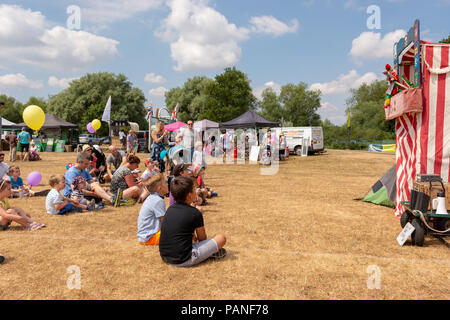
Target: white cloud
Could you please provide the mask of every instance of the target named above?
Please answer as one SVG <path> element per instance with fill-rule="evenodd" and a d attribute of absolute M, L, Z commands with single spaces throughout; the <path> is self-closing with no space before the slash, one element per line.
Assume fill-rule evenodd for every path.
<path fill-rule="evenodd" d="M 275 36 L 279 36 L 288 33 L 292 33 L 297 31 L 299 24 L 297 19 L 293 19 L 291 22 L 292 25 L 290 26 L 280 21 L 272 16 L 262 16 L 258 17 L 253 17 L 250 19 L 251 27 L 251 31 L 258 33 L 270 34 Z"/>
<path fill-rule="evenodd" d="M 346 122 L 347 118 L 348 117 L 341 115 L 345 113 L 345 107 L 343 106 L 336 106 L 335 104 L 328 102 L 323 102 L 318 110 L 318 114 L 320 115 L 322 120 L 328 119 L 329 120 L 333 123 L 339 125 L 341 125 Z"/>
<path fill-rule="evenodd" d="M 277 36 L 289 32 L 295 32 L 298 27 L 298 21 L 293 19 L 291 27 L 273 17 L 253 17 L 251 23 L 252 30 L 230 23 L 224 15 L 209 6 L 210 0 L 167 0 L 166 4 L 170 9 L 170 14 L 162 23 L 155 35 L 164 41 L 170 43 L 171 57 L 177 64 L 173 67 L 177 71 L 202 71 L 215 70 L 235 65 L 240 61 L 242 53 L 239 43 L 248 40 L 251 32 L 260 32 Z"/>
<path fill-rule="evenodd" d="M 7 87 L 15 87 L 33 89 L 41 89 L 43 86 L 42 82 L 38 81 L 34 81 L 29 79 L 24 75 L 20 73 L 16 73 L 18 74 L 8 74 L 1 76 L 0 77 L 0 88 Z"/>
<path fill-rule="evenodd" d="M 175 71 L 190 71 L 211 70 L 218 69 L 234 65 L 241 59 L 241 49 L 237 43 L 248 39 L 249 30 L 237 27 L 235 24 L 229 23 L 227 19 L 219 12 L 208 6 L 209 0 L 172 0 L 167 2 L 171 12 L 162 24 L 161 28 L 155 34 L 163 40 L 170 43 L 171 53 L 171 58 L 176 61 Z"/>
<path fill-rule="evenodd" d="M 258 100 L 262 100 L 262 94 L 264 90 L 268 88 L 272 88 L 276 93 L 278 95 L 280 94 L 281 90 L 281 85 L 278 84 L 272 81 L 265 83 L 263 86 L 253 89 L 253 94 Z"/>
<path fill-rule="evenodd" d="M 97 25 L 99 29 L 101 29 L 114 22 L 127 19 L 139 13 L 160 7 L 164 2 L 164 0 L 98 0 L 94 1 L 90 0 L 82 0 L 83 6 L 81 10 L 81 20 Z"/>
<path fill-rule="evenodd" d="M 166 82 L 166 80 L 163 76 L 159 75 L 157 75 L 154 73 L 147 73 L 144 79 L 145 82 L 152 83 L 162 83 Z"/>
<path fill-rule="evenodd" d="M 50 76 L 48 80 L 48 84 L 53 87 L 57 87 L 62 88 L 64 89 L 68 87 L 71 81 L 78 79 L 79 78 L 63 78 L 59 79 L 54 76 Z"/>
<path fill-rule="evenodd" d="M 366 73 L 360 77 L 356 70 L 351 70 L 348 74 L 344 74 L 339 76 L 337 80 L 332 81 L 323 83 L 315 83 L 310 86 L 309 90 L 321 90 L 322 94 L 326 95 L 331 94 L 343 94 L 348 93 L 350 89 L 357 88 L 364 83 L 369 84 L 378 79 L 375 73 L 371 72 Z"/>
<path fill-rule="evenodd" d="M 149 90 L 149 94 L 150 96 L 159 97 L 164 97 L 166 92 L 168 91 L 168 89 L 164 87 L 157 87 L 159 88 L 151 89 Z"/>
<path fill-rule="evenodd" d="M 357 60 L 362 59 L 392 58 L 393 54 L 393 45 L 406 35 L 406 31 L 401 29 L 388 33 L 383 37 L 381 37 L 381 33 L 377 33 L 372 31 L 368 32 L 363 32 L 356 38 L 352 42 L 352 47 L 349 54 Z"/>
<path fill-rule="evenodd" d="M 337 107 L 331 103 L 327 102 L 323 102 L 322 104 L 321 102 L 321 108 L 319 110 L 323 112 L 336 111 L 338 110 L 338 107 Z"/>
<path fill-rule="evenodd" d="M 29 9 L 24 9 L 18 6 L 4 5 L 0 5 L 0 20 L 2 24 L 0 31 L 0 43 L 2 43 L 2 48 L 0 51 L 0 59 L 26 64 L 34 65 L 46 68 L 65 71 L 70 70 L 75 71 L 109 59 L 116 55 L 118 42 L 112 39 L 99 36 L 83 31 L 70 30 L 60 26 L 56 26 L 51 29 L 47 28 L 48 23 L 40 12 L 34 12 Z"/>

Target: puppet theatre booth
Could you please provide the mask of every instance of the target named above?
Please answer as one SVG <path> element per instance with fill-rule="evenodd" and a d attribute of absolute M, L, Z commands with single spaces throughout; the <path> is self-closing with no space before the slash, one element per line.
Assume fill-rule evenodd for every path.
<path fill-rule="evenodd" d="M 450 177 L 450 44 L 432 43 L 420 40 L 420 26 L 417 19 L 414 25 L 405 37 L 394 45 L 394 68 L 402 85 L 400 92 L 392 96 L 389 105 L 385 108 L 386 120 L 395 119 L 396 143 L 396 188 L 395 211 L 396 216 L 400 216 L 406 209 L 400 202 L 411 200 L 411 191 L 418 175 L 427 175 L 434 174 L 440 176 L 444 183 L 449 183 Z"/>

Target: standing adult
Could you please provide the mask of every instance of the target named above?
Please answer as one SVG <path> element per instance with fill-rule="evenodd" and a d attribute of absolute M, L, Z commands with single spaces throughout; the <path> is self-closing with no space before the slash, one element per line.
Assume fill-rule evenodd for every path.
<path fill-rule="evenodd" d="M 22 127 L 22 131 L 19 133 L 18 137 L 20 144 L 21 157 L 22 161 L 25 161 L 24 154 L 24 152 L 28 153 L 31 140 L 31 138 L 30 134 L 26 131 L 26 127 Z"/>
<path fill-rule="evenodd" d="M 4 160 L 4 152 L 2 151 L 0 151 L 0 180 L 7 174 L 9 170 L 9 166 L 5 163 L 3 162 Z"/>
<path fill-rule="evenodd" d="M 135 155 L 136 151 L 137 137 L 134 131 L 135 130 L 130 130 L 128 135 L 127 136 L 127 153 Z"/>
<path fill-rule="evenodd" d="M 279 151 L 280 159 L 285 159 L 286 157 L 286 153 L 287 143 L 286 138 L 284 132 L 281 132 L 279 138 Z"/>
<path fill-rule="evenodd" d="M 184 147 L 190 151 L 190 156 L 189 161 L 192 161 L 193 154 L 195 149 L 194 146 L 194 141 L 195 137 L 193 127 L 193 122 L 194 121 L 190 120 L 187 123 L 187 128 L 180 128 L 179 131 L 179 135 L 180 135 L 182 139 L 182 143 L 181 143 Z"/>
<path fill-rule="evenodd" d="M 126 137 L 125 133 L 123 129 L 120 129 L 119 134 L 119 139 L 121 144 L 124 149 L 126 148 Z"/>
<path fill-rule="evenodd" d="M 9 161 L 12 162 L 16 160 L 16 156 L 18 143 L 18 139 L 16 133 L 15 135 L 15 131 L 11 131 L 5 138 L 5 140 L 9 143 L 10 149 Z"/>
<path fill-rule="evenodd" d="M 113 194 L 121 193 L 121 199 L 126 200 L 132 200 L 130 199 L 138 200 L 142 192 L 142 182 L 138 183 L 133 175 L 132 171 L 137 169 L 140 163 L 140 159 L 134 155 L 128 155 L 125 164 L 117 169 L 113 175 L 110 189 Z M 117 206 L 121 203 L 114 203 L 114 206 Z"/>
<path fill-rule="evenodd" d="M 117 148 L 113 145 L 112 144 L 109 148 L 110 155 L 107 157 L 106 162 L 107 175 L 105 175 L 105 180 L 110 181 L 111 181 L 112 178 L 114 173 L 118 168 L 126 163 L 126 156 L 125 152 L 121 150 L 117 150 Z M 113 165 L 115 170 L 112 169 Z"/>
<path fill-rule="evenodd" d="M 152 150 L 152 154 L 151 159 L 157 161 L 159 164 L 160 173 L 165 171 L 165 165 L 164 161 L 160 156 L 161 152 L 165 150 L 165 143 L 167 143 L 167 139 L 169 132 L 170 131 L 164 130 L 164 122 L 160 120 L 156 123 L 155 129 L 154 129 L 151 134 L 153 141 Z"/>

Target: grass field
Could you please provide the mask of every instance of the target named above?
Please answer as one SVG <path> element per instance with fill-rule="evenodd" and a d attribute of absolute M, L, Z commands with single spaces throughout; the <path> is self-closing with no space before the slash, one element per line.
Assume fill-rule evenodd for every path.
<path fill-rule="evenodd" d="M 0 266 L 0 299 L 259 299 L 449 299 L 450 250 L 434 238 L 426 238 L 424 247 L 411 246 L 409 241 L 401 248 L 395 240 L 402 228 L 391 209 L 353 200 L 366 194 L 374 182 L 394 164 L 395 155 L 352 151 L 329 150 L 326 154 L 308 157 L 292 157 L 281 163 L 276 175 L 261 175 L 258 165 L 212 165 L 207 169 L 206 182 L 218 191 L 219 197 L 212 199 L 204 212 L 206 231 L 209 236 L 219 233 L 226 235 L 228 255 L 223 261 L 207 262 L 191 269 L 179 269 L 162 263 L 157 247 L 142 247 L 136 237 L 139 206 L 120 208 L 106 207 L 101 211 L 53 217 L 45 212 L 45 197 L 11 200 L 12 204 L 28 211 L 35 220 L 46 223 L 47 227 L 37 231 L 23 231 L 17 224 L 5 232 L 0 232 L 0 252 L 7 257 L 7 262 Z M 48 177 L 53 173 L 65 173 L 65 163 L 75 162 L 75 153 L 42 153 L 43 162 L 19 162 L 24 180 L 30 172 L 36 170 L 42 173 L 43 181 L 35 190 L 48 189 Z M 69 266 L 78 266 L 81 277 L 81 289 L 70 290 L 67 285 Z M 373 285 L 374 270 L 379 271 L 380 289 L 368 289 L 368 283 Z M 141 160 L 149 155 L 140 154 Z"/>

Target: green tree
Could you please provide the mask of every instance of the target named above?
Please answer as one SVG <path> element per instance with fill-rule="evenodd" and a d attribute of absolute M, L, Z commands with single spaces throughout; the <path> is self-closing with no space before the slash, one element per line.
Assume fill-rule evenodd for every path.
<path fill-rule="evenodd" d="M 385 112 L 383 107 L 387 85 L 385 81 L 376 81 L 370 84 L 363 84 L 357 89 L 351 89 L 351 96 L 347 101 L 348 110 L 351 112 L 352 138 L 353 139 L 386 140 L 395 139 L 395 121 L 385 121 Z"/>
<path fill-rule="evenodd" d="M 82 127 L 80 128 L 85 132 L 87 132 L 87 124 L 93 120 L 93 119 L 97 119 L 101 120 L 101 116 L 103 113 L 105 105 L 101 104 L 96 104 L 88 107 L 86 111 L 83 113 L 81 123 Z M 109 130 L 108 125 L 104 122 L 102 122 L 100 129 L 96 131 L 96 134 L 102 136 L 106 136 L 109 134 Z"/>
<path fill-rule="evenodd" d="M 56 95 L 51 97 L 48 103 L 48 112 L 54 113 L 65 120 L 79 125 L 82 130 L 86 131 L 86 124 L 96 118 L 101 120 L 104 108 L 109 96 L 111 96 L 111 120 L 127 120 L 138 123 L 141 129 L 148 129 L 148 123 L 145 118 L 146 112 L 144 105 L 146 99 L 143 92 L 139 88 L 131 86 L 132 84 L 125 75 L 102 72 L 101 73 L 87 74 L 81 78 L 71 82 L 70 86 Z M 107 127 L 107 124 L 103 122 L 102 127 Z M 88 112 L 90 119 L 84 114 Z"/>
<path fill-rule="evenodd" d="M 450 34 L 447 39 L 443 39 L 439 42 L 442 43 L 450 43 Z"/>
<path fill-rule="evenodd" d="M 280 104 L 278 100 L 278 97 L 274 89 L 269 87 L 262 92 L 262 99 L 259 103 L 259 107 L 262 116 L 270 120 L 277 121 L 281 121 L 284 115 Z"/>
<path fill-rule="evenodd" d="M 44 112 L 44 113 L 48 113 L 47 110 L 47 103 L 44 98 L 34 97 L 33 96 L 29 98 L 29 100 L 24 104 L 23 105 L 23 109 L 30 105 L 35 105 L 40 107 Z M 23 110 L 20 110 L 21 114 L 23 113 Z"/>
<path fill-rule="evenodd" d="M 199 116 L 199 119 L 207 119 L 218 122 L 222 122 L 229 121 L 247 111 L 255 108 L 256 99 L 253 94 L 250 85 L 250 81 L 245 73 L 241 72 L 234 67 L 232 68 L 226 68 L 224 72 L 216 76 L 214 82 L 211 82 L 206 86 L 205 91 L 206 96 L 203 101 L 205 104 L 204 108 Z"/>
<path fill-rule="evenodd" d="M 175 107 L 177 103 L 179 106 L 179 112 L 177 117 L 181 121 L 185 122 L 191 119 L 200 120 L 200 116 L 204 111 L 207 98 L 205 91 L 206 86 L 215 81 L 205 76 L 197 76 L 186 81 L 182 87 L 173 88 L 166 93 L 166 100 L 165 98 L 167 109 L 171 112 Z"/>
<path fill-rule="evenodd" d="M 262 100 L 259 105 L 263 116 L 271 120 L 281 122 L 283 126 L 287 125 L 292 126 L 315 126 L 320 125 L 320 116 L 317 112 L 321 105 L 320 91 L 315 91 L 307 90 L 307 84 L 302 82 L 297 85 L 289 84 L 282 86 L 280 94 L 278 97 L 272 88 L 268 88 L 263 91 Z"/>
<path fill-rule="evenodd" d="M 18 101 L 15 100 L 15 98 L 8 96 L 4 94 L 0 94 L 0 101 L 4 102 L 5 105 L 3 107 L 0 113 L 1 117 L 10 121 L 14 123 L 19 123 L 23 122 L 22 114 L 24 107 L 24 105 Z"/>
<path fill-rule="evenodd" d="M 307 90 L 307 84 L 302 82 L 297 85 L 289 84 L 282 86 L 279 98 L 279 100 L 283 110 L 283 120 L 286 120 L 290 122 L 295 126 L 316 126 L 320 124 L 320 116 L 317 112 L 321 105 L 320 91 L 316 90 Z"/>

